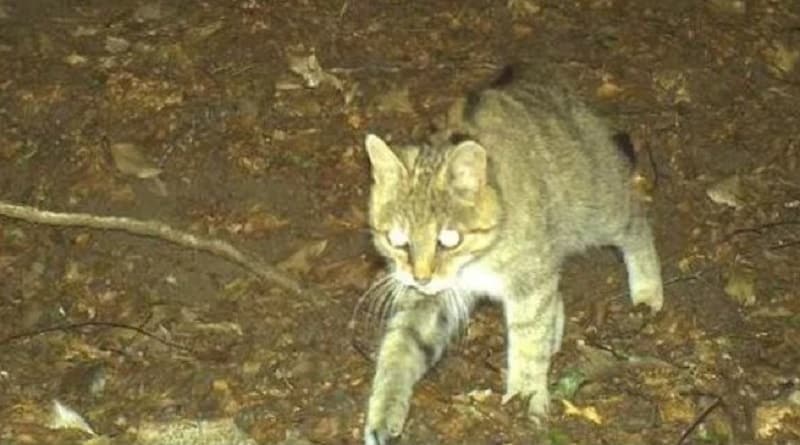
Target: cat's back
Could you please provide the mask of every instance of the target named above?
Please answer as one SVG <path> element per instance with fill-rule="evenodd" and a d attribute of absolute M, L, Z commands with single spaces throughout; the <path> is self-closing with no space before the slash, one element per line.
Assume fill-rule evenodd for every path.
<path fill-rule="evenodd" d="M 448 116 L 450 127 L 476 138 L 487 147 L 487 151 L 502 176 L 507 169 L 518 181 L 527 176 L 537 176 L 539 181 L 579 174 L 588 179 L 619 182 L 628 178 L 632 165 L 614 141 L 614 131 L 605 118 L 591 108 L 564 83 L 554 80 L 557 76 L 547 69 L 524 66 L 505 70 L 501 76 L 487 88 L 469 94 L 452 107 Z M 515 170 L 524 170 L 527 175 Z"/>
<path fill-rule="evenodd" d="M 620 159 L 612 141 L 612 134 L 608 122 L 579 98 L 567 84 L 556 80 L 557 76 L 545 69 L 525 66 L 520 68 L 507 68 L 499 78 L 485 89 L 468 94 L 465 99 L 456 103 L 451 111 L 450 120 L 476 136 L 487 145 L 505 147 L 489 156 L 522 156 L 538 160 L 542 158 L 558 162 L 557 158 L 606 156 L 609 163 L 617 164 Z"/>
<path fill-rule="evenodd" d="M 531 225 L 533 217 L 549 218 L 555 227 L 575 228 L 562 235 L 571 237 L 578 231 L 588 229 L 581 221 L 608 221 L 628 212 L 631 164 L 614 142 L 614 132 L 608 123 L 565 85 L 552 81 L 553 76 L 540 70 L 524 68 L 518 74 L 501 76 L 502 82 L 496 82 L 483 90 L 469 95 L 451 109 L 449 118 L 455 127 L 476 138 L 486 147 L 494 179 L 511 220 L 516 220 L 522 225 Z"/>

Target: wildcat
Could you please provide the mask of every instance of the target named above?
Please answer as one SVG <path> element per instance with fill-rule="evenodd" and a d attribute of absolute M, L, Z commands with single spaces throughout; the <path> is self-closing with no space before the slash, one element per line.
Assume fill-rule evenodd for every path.
<path fill-rule="evenodd" d="M 566 256 L 596 245 L 615 245 L 623 252 L 632 302 L 661 310 L 663 297 L 659 262 L 641 200 L 633 187 L 632 148 L 626 134 L 614 133 L 606 123 L 566 89 L 541 84 L 531 71 L 506 71 L 495 84 L 456 102 L 449 112 L 448 125 L 423 144 L 393 147 L 371 133 L 365 141 L 373 179 L 369 204 L 369 220 L 376 249 L 388 260 L 389 273 L 372 288 L 391 313 L 381 344 L 366 417 L 365 445 L 383 445 L 401 434 L 408 414 L 413 386 L 441 357 L 451 337 L 463 327 L 478 299 L 488 298 L 503 304 L 507 334 L 508 369 L 505 400 L 517 396 L 528 398 L 528 416 L 538 424 L 546 418 L 549 402 L 547 379 L 551 356 L 559 350 L 564 326 L 564 306 L 558 291 L 560 267 Z"/>

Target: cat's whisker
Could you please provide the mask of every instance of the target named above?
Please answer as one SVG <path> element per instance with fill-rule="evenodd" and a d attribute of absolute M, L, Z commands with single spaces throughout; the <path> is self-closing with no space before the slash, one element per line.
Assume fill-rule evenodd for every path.
<path fill-rule="evenodd" d="M 442 298 L 444 298 L 445 304 L 444 308 L 446 311 L 448 320 L 458 323 L 460 318 L 459 309 L 454 297 L 452 289 L 446 289 L 442 294 Z"/>
<path fill-rule="evenodd" d="M 396 302 L 399 296 L 406 291 L 406 287 L 395 282 L 393 286 L 387 294 L 387 296 L 381 306 L 379 314 L 379 327 L 383 329 L 386 323 L 391 317 L 395 311 Z"/>
<path fill-rule="evenodd" d="M 367 310 L 367 317 L 372 318 L 379 309 L 381 305 L 385 304 L 385 299 L 388 298 L 388 294 L 392 291 L 394 284 L 390 276 L 388 276 L 389 278 L 383 281 L 380 285 L 375 287 L 371 292 L 369 297 L 370 299 L 370 303 Z"/>
<path fill-rule="evenodd" d="M 471 303 L 467 301 L 465 296 L 458 287 L 452 290 L 460 303 L 461 311 L 457 329 L 459 341 L 463 340 L 466 337 L 471 309 Z"/>
<path fill-rule="evenodd" d="M 373 303 L 373 296 L 380 288 L 384 287 L 389 280 L 391 276 L 387 275 L 375 281 L 362 293 L 357 302 L 352 315 L 352 318 L 356 318 L 364 303 L 369 300 L 371 307 Z M 367 310 L 369 311 L 369 307 Z"/>
<path fill-rule="evenodd" d="M 351 316 L 350 324 L 354 329 L 360 318 L 359 314 L 365 302 L 369 301 L 366 311 L 367 311 L 367 321 L 369 325 L 370 314 L 373 310 L 377 299 L 375 296 L 385 293 L 385 288 L 391 285 L 393 280 L 391 275 L 385 275 L 371 284 L 362 294 L 358 300 Z"/>
<path fill-rule="evenodd" d="M 464 303 L 461 295 L 456 288 L 448 289 L 448 299 L 451 303 L 453 307 L 452 318 L 454 325 L 454 332 L 456 332 L 456 336 L 461 337 L 462 326 L 466 323 L 464 321 L 468 316 L 466 312 Z"/>

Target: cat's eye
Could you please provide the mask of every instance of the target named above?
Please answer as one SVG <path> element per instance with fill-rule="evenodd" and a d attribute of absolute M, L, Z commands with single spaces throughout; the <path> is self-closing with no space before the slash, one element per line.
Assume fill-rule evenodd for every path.
<path fill-rule="evenodd" d="M 387 239 L 390 245 L 395 248 L 402 248 L 408 245 L 409 241 L 408 236 L 406 232 L 402 230 L 397 228 L 392 228 L 387 234 Z"/>
<path fill-rule="evenodd" d="M 444 229 L 440 231 L 437 240 L 439 245 L 444 248 L 448 248 L 448 249 L 457 247 L 461 243 L 462 239 L 461 234 L 457 230 L 449 229 Z"/>

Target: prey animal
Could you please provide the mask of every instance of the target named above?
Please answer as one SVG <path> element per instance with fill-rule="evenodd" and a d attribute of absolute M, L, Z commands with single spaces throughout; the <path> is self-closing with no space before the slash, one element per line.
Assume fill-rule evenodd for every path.
<path fill-rule="evenodd" d="M 537 423 L 545 421 L 549 406 L 548 375 L 551 357 L 559 350 L 565 323 L 564 305 L 559 292 L 560 269 L 565 258 L 592 246 L 611 245 L 620 248 L 626 265 L 631 302 L 659 311 L 664 303 L 660 267 L 644 205 L 633 184 L 632 146 L 626 134 L 619 133 L 567 89 L 547 84 L 525 71 L 507 71 L 498 82 L 455 102 L 448 115 L 448 124 L 421 144 L 391 146 L 377 135 L 369 134 L 365 141 L 373 180 L 369 202 L 369 219 L 375 247 L 389 265 L 388 274 L 368 291 L 391 309 L 381 343 L 366 415 L 365 445 L 385 445 L 401 434 L 408 415 L 414 384 L 439 360 L 452 337 L 467 323 L 470 313 L 480 299 L 489 298 L 503 305 L 507 339 L 507 364 L 506 399 L 517 396 L 526 398 L 529 417 Z"/>

